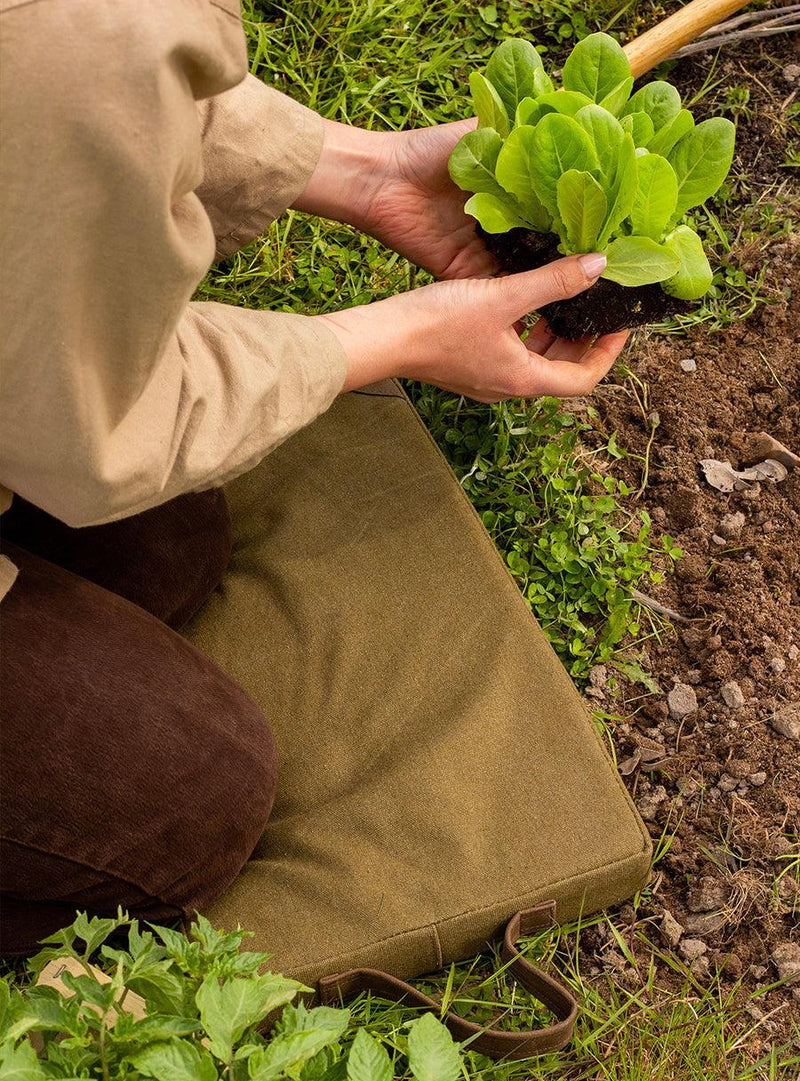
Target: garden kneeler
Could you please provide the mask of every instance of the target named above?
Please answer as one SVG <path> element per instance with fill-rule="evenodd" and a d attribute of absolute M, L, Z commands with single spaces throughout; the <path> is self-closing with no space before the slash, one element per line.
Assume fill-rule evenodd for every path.
<path fill-rule="evenodd" d="M 517 961 L 513 939 L 549 922 L 587 914 L 630 896 L 647 880 L 650 840 L 569 677 L 547 642 L 482 524 L 406 396 L 393 381 L 340 397 L 328 412 L 227 488 L 234 532 L 234 556 L 221 586 L 186 630 L 187 636 L 258 700 L 274 729 L 279 751 L 279 793 L 267 829 L 238 879 L 204 915 L 223 927 L 240 925 L 255 932 L 254 948 L 270 951 L 274 968 L 312 985 L 329 1001 L 362 985 L 409 994 L 396 983 L 476 953 L 518 912 L 506 936 L 505 953 L 520 980 L 556 1013 L 555 1031 L 508 1045 L 508 1039 L 480 1044 L 502 1055 L 564 1044 L 575 1016 L 571 996 Z"/>

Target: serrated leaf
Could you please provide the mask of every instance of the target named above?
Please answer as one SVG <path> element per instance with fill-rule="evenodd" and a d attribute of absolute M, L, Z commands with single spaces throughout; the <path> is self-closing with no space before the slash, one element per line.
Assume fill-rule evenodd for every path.
<path fill-rule="evenodd" d="M 313 1058 L 322 1050 L 337 1040 L 339 1034 L 336 1029 L 322 1029 L 309 1030 L 276 1037 L 264 1048 L 259 1048 L 248 1058 L 248 1076 L 254 1081 L 277 1081 L 288 1074 L 291 1076 L 302 1064 Z"/>
<path fill-rule="evenodd" d="M 485 76 L 477 72 L 470 74 L 469 85 L 474 107 L 478 121 L 479 127 L 488 127 L 495 130 L 502 136 L 508 135 L 510 127 L 509 118 L 499 94 Z"/>
<path fill-rule="evenodd" d="M 348 1010 L 324 1006 L 320 1006 L 309 1010 L 302 1001 L 295 1006 L 287 1004 L 273 1030 L 275 1034 L 289 1034 L 316 1029 L 322 1029 L 335 1030 L 340 1036 L 349 1025 L 350 1015 Z"/>
<path fill-rule="evenodd" d="M 556 113 L 545 115 L 535 128 L 532 143 L 532 151 L 537 165 L 531 179 L 534 193 L 550 214 L 554 216 L 558 213 L 557 200 L 557 185 L 559 177 L 570 169 L 592 172 L 599 167 L 598 159 L 590 138 L 578 122 L 573 118 Z"/>
<path fill-rule="evenodd" d="M 679 261 L 676 255 L 664 245 L 659 244 L 647 237 L 630 236 L 617 238 L 606 248 L 607 265 L 601 276 L 624 286 L 639 286 L 663 281 L 675 274 L 679 266 Z"/>
<path fill-rule="evenodd" d="M 196 1000 L 204 1028 L 209 1035 L 211 1052 L 223 1062 L 228 1062 L 232 1054 L 232 1047 L 241 1037 L 246 1029 L 263 1019 L 269 1012 L 291 1001 L 304 986 L 281 976 L 267 973 L 260 977 L 254 978 L 235 977 L 220 983 L 212 973 L 206 976 L 196 994 Z"/>
<path fill-rule="evenodd" d="M 514 116 L 518 105 L 523 98 L 534 97 L 552 88 L 552 83 L 545 73 L 541 57 L 532 44 L 524 39 L 512 38 L 504 41 L 496 48 L 489 61 L 486 70 L 486 77 L 498 93 L 509 118 Z"/>
<path fill-rule="evenodd" d="M 218 1071 L 210 1055 L 190 1042 L 178 1039 L 153 1044 L 126 1057 L 145 1077 L 155 1078 L 159 1081 L 218 1081 Z"/>
<path fill-rule="evenodd" d="M 42 1081 L 46 1077 L 33 1048 L 29 1042 L 24 1041 L 17 1046 L 11 1040 L 7 1040 L 0 1047 L 0 1078 L 4 1081 Z"/>
<path fill-rule="evenodd" d="M 735 127 L 731 121 L 721 117 L 716 117 L 704 121 L 678 142 L 668 156 L 669 162 L 675 172 L 678 183 L 678 195 L 675 217 L 676 221 L 688 210 L 702 203 L 716 192 L 729 172 L 733 157 L 735 138 Z"/>
<path fill-rule="evenodd" d="M 498 132 L 491 128 L 480 128 L 468 133 L 460 139 L 452 151 L 448 164 L 449 175 L 456 185 L 463 190 L 474 193 L 483 192 L 497 193 L 499 185 L 495 177 L 495 167 L 498 156 L 504 144 Z"/>
<path fill-rule="evenodd" d="M 658 155 L 650 153 L 637 160 L 637 170 L 636 187 L 630 217 L 632 232 L 637 235 L 646 236 L 659 241 L 675 211 L 678 197 L 678 183 L 673 169 L 666 159 Z"/>
<path fill-rule="evenodd" d="M 566 233 L 568 254 L 594 251 L 597 238 L 607 212 L 607 199 L 598 182 L 587 172 L 569 170 L 558 179 L 557 194 L 559 216 Z"/>
<path fill-rule="evenodd" d="M 392 1081 L 393 1073 L 391 1061 L 386 1050 L 380 1042 L 369 1034 L 363 1029 L 359 1029 L 349 1052 L 347 1060 L 347 1081 Z"/>
<path fill-rule="evenodd" d="M 705 295 L 712 284 L 713 274 L 700 238 L 695 231 L 685 225 L 679 225 L 665 240 L 666 246 L 676 254 L 679 260 L 679 268 L 676 274 L 662 283 L 664 291 L 674 297 L 684 300 L 696 300 Z"/>
<path fill-rule="evenodd" d="M 564 64 L 562 80 L 565 89 L 584 93 L 594 102 L 600 102 L 631 77 L 630 65 L 621 47 L 610 35 L 596 32 L 586 37 L 575 46 Z"/>
<path fill-rule="evenodd" d="M 408 1057 L 410 1070 L 417 1081 L 455 1081 L 461 1074 L 461 1053 L 448 1030 L 431 1012 L 424 1014 L 409 1026 L 408 1045 Z"/>

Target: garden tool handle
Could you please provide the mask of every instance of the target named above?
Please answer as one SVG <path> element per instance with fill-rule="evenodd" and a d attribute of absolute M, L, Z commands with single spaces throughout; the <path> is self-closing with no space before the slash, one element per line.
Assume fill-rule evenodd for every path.
<path fill-rule="evenodd" d="M 506 971 L 534 997 L 547 1006 L 559 1020 L 555 1024 L 536 1030 L 517 1032 L 489 1029 L 464 1019 L 451 1012 L 441 1018 L 456 1039 L 469 1042 L 469 1048 L 493 1059 L 517 1059 L 562 1049 L 571 1039 L 578 1010 L 577 1003 L 570 991 L 555 979 L 523 958 L 516 948 L 517 938 L 553 925 L 555 916 L 555 902 L 548 902 L 517 913 L 505 925 L 502 953 Z M 319 998 L 323 1004 L 332 1005 L 351 998 L 364 991 L 370 991 L 383 998 L 429 1009 L 441 1015 L 441 1005 L 408 983 L 383 971 L 365 968 L 352 970 L 320 979 L 318 983 Z"/>
<path fill-rule="evenodd" d="M 678 11 L 626 45 L 624 51 L 629 61 L 634 78 L 640 76 L 667 58 L 684 45 L 696 39 L 708 28 L 721 22 L 729 15 L 747 5 L 748 0 L 692 0 Z"/>

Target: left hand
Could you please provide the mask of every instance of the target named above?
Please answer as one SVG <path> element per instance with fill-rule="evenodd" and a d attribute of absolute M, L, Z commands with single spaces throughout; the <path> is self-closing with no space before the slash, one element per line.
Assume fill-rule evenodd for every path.
<path fill-rule="evenodd" d="M 455 144 L 464 134 L 475 127 L 475 120 L 468 120 L 394 134 L 384 151 L 386 163 L 383 167 L 384 180 L 373 193 L 367 211 L 368 231 L 396 251 L 441 279 L 456 279 L 492 275 L 498 267 L 476 232 L 476 221 L 464 213 L 464 206 L 469 194 L 460 190 L 449 177 L 447 163 Z"/>
<path fill-rule="evenodd" d="M 457 188 L 448 175 L 447 164 L 451 151 L 462 135 L 476 126 L 473 119 L 403 132 L 376 133 L 325 121 L 324 145 L 319 163 L 305 191 L 294 205 L 297 209 L 343 221 L 371 235 L 440 279 L 492 276 L 498 266 L 476 233 L 475 222 L 463 210 L 468 194 Z"/>

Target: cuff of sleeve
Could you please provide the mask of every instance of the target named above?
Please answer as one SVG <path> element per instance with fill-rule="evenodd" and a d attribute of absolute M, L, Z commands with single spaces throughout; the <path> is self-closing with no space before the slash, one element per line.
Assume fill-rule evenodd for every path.
<path fill-rule="evenodd" d="M 198 104 L 201 116 L 205 175 L 197 193 L 211 220 L 215 233 L 218 259 L 230 255 L 263 231 L 296 200 L 308 183 L 321 153 L 323 137 L 322 119 L 313 111 L 248 75 L 245 80 L 230 90 Z"/>

